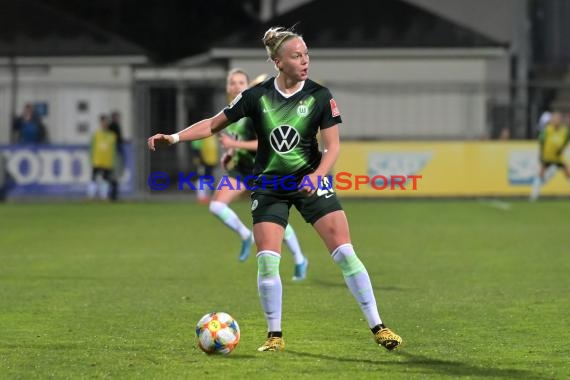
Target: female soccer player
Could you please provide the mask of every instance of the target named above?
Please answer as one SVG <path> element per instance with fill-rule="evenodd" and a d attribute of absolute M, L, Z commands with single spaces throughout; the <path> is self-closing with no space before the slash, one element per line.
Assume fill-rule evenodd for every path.
<path fill-rule="evenodd" d="M 282 304 L 282 288 L 279 270 L 281 243 L 288 219 L 290 206 L 295 205 L 306 221 L 312 224 L 328 249 L 334 262 L 338 264 L 348 287 L 359 304 L 377 343 L 390 351 L 401 345 L 402 339 L 384 325 L 380 317 L 369 276 L 363 264 L 356 255 L 352 245 L 346 216 L 333 190 L 327 186 L 316 189 L 319 180 L 329 173 L 339 154 L 340 145 L 338 125 L 341 121 L 340 112 L 329 90 L 308 79 L 309 59 L 308 49 L 302 37 L 293 31 L 279 27 L 268 29 L 263 38 L 267 53 L 278 72 L 277 76 L 243 92 L 235 98 L 229 106 L 213 117 L 196 123 L 180 132 L 171 135 L 157 134 L 148 139 L 149 149 L 154 150 L 158 143 L 174 144 L 178 142 L 204 138 L 220 131 L 230 123 L 245 117 L 251 117 L 258 140 L 258 148 L 255 163 L 256 184 L 260 187 L 252 193 L 253 231 L 258 251 L 258 290 L 268 326 L 268 339 L 257 351 L 281 351 L 285 347 L 281 326 Z M 324 148 L 321 154 L 318 147 L 316 136 L 319 130 Z M 299 187 L 291 186 L 291 181 Z"/>
<path fill-rule="evenodd" d="M 226 128 L 225 132 L 230 134 L 221 134 L 222 146 L 229 148 L 222 158 L 222 164 L 228 173 L 224 181 L 225 186 L 219 186 L 214 194 L 209 206 L 210 211 L 230 228 L 240 235 L 242 241 L 242 245 L 239 257 L 240 261 L 244 261 L 248 258 L 253 240 L 253 234 L 244 224 L 233 210 L 229 207 L 230 203 L 247 190 L 246 183 L 241 183 L 246 178 L 252 178 L 257 140 L 250 118 L 243 118 L 231 124 Z M 288 224 L 285 230 L 284 239 L 292 254 L 295 265 L 293 281 L 303 280 L 306 276 L 308 261 L 302 252 L 296 235 L 292 227 Z M 226 90 L 228 101 L 232 100 L 248 87 L 249 78 L 246 72 L 240 69 L 234 69 L 229 71 L 226 82 Z M 248 183 L 250 187 L 254 184 Z"/>

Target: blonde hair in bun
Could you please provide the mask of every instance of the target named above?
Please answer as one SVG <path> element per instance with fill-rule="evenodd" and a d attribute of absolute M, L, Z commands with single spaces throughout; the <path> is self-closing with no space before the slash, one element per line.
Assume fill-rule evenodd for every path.
<path fill-rule="evenodd" d="M 283 27 L 272 27 L 266 31 L 262 39 L 263 43 L 265 46 L 269 59 L 273 61 L 277 56 L 279 49 L 283 44 L 285 42 L 292 38 L 298 37 L 302 39 L 302 36 L 293 31 L 293 27 L 287 29 Z"/>

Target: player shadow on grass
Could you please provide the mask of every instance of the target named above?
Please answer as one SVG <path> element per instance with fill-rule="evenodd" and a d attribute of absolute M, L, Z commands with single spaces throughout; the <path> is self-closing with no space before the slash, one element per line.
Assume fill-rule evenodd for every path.
<path fill-rule="evenodd" d="M 311 283 L 319 286 L 328 287 L 341 287 L 346 288 L 346 284 L 341 278 L 337 281 L 330 281 L 317 278 L 311 278 Z M 378 291 L 407 291 L 412 288 L 401 287 L 397 286 L 373 286 L 373 290 Z"/>
<path fill-rule="evenodd" d="M 292 355 L 332 361 L 364 364 L 381 367 L 390 366 L 417 369 L 420 373 L 431 374 L 438 373 L 456 377 L 465 376 L 515 379 L 549 379 L 540 374 L 524 370 L 508 368 L 477 367 L 463 362 L 431 358 L 426 356 L 415 354 L 400 350 L 391 353 L 381 352 L 384 356 L 379 356 L 377 360 L 372 360 L 342 357 L 296 351 L 288 349 L 283 353 Z"/>
<path fill-rule="evenodd" d="M 233 352 L 229 355 L 223 355 L 224 360 L 225 359 L 238 360 L 250 359 L 254 359 L 259 356 L 253 354 L 249 354 L 237 353 Z M 219 356 L 221 355 L 217 355 L 215 356 Z"/>

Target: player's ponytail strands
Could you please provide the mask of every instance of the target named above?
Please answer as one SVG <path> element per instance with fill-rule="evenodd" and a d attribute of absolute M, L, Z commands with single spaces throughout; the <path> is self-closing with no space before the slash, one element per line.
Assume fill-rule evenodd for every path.
<path fill-rule="evenodd" d="M 280 38 L 273 48 L 273 52 L 275 56 L 277 52 L 285 40 L 292 36 L 292 35 L 286 34 L 281 38 Z"/>
<path fill-rule="evenodd" d="M 266 48 L 267 53 L 270 60 L 274 60 L 276 57 L 278 51 L 282 44 L 289 39 L 295 37 L 302 37 L 290 29 L 286 29 L 282 27 L 272 27 L 266 31 L 262 40 Z"/>

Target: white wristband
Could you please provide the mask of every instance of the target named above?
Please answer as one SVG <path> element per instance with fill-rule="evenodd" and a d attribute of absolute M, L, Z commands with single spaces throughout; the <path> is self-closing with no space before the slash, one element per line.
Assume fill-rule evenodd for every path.
<path fill-rule="evenodd" d="M 178 133 L 173 134 L 169 135 L 172 137 L 173 141 L 172 145 L 173 144 L 175 144 L 179 142 L 180 141 L 180 137 Z"/>

